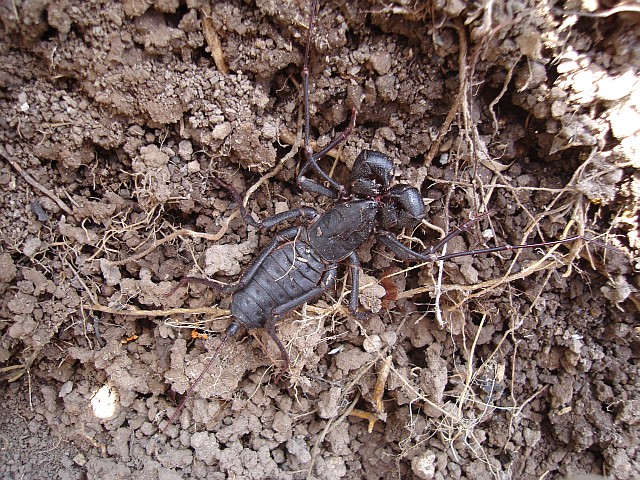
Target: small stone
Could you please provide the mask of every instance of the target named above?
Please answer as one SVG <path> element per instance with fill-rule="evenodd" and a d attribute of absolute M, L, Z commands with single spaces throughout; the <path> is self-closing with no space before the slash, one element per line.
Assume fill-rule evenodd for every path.
<path fill-rule="evenodd" d="M 378 283 L 376 278 L 366 275 L 360 269 L 360 283 L 361 285 L 358 297 L 363 308 L 373 313 L 377 313 L 381 311 L 382 307 L 382 299 L 385 295 L 386 291 L 384 287 Z"/>
<path fill-rule="evenodd" d="M 593 98 L 593 94 L 595 93 L 595 79 L 591 71 L 585 70 L 577 71 L 573 76 L 572 89 L 576 92 L 580 94 L 580 97 L 584 97 Z"/>
<path fill-rule="evenodd" d="M 528 32 L 522 34 L 516 38 L 516 41 L 520 50 L 522 54 L 528 57 L 533 60 L 537 60 L 541 58 L 541 52 L 542 40 L 540 36 L 537 32 Z"/>
<path fill-rule="evenodd" d="M 109 260 L 102 258 L 99 263 L 102 274 L 106 284 L 112 286 L 118 285 L 121 281 L 122 277 L 119 267 L 117 265 L 113 265 Z"/>
<path fill-rule="evenodd" d="M 261 135 L 265 140 L 274 141 L 277 137 L 277 126 L 271 123 L 265 123 L 262 128 Z"/>
<path fill-rule="evenodd" d="M 614 152 L 616 156 L 622 159 L 622 160 L 631 164 L 632 168 L 640 169 L 640 136 L 631 136 L 622 140 L 619 145 L 614 148 Z M 0 266 L 2 265 L 0 261 Z"/>
<path fill-rule="evenodd" d="M 395 345 L 398 339 L 398 334 L 395 332 L 391 331 L 380 334 L 380 337 L 383 342 L 389 346 L 392 347 Z"/>
<path fill-rule="evenodd" d="M 466 8 L 467 2 L 460 0 L 447 0 L 443 7 L 443 11 L 450 17 L 453 18 L 458 17 L 461 12 Z"/>
<path fill-rule="evenodd" d="M 155 425 L 149 422 L 145 422 L 141 425 L 140 429 L 141 433 L 147 436 L 149 436 L 156 432 L 156 428 Z"/>
<path fill-rule="evenodd" d="M 17 273 L 17 269 L 9 253 L 2 253 L 0 256 L 0 282 L 9 282 L 15 277 Z"/>
<path fill-rule="evenodd" d="M 138 137 L 142 137 L 145 133 L 141 126 L 135 125 L 133 125 L 135 126 L 131 126 L 128 130 L 128 133 L 134 136 Z"/>
<path fill-rule="evenodd" d="M 142 160 L 146 166 L 152 168 L 156 168 L 167 165 L 169 163 L 170 157 L 169 155 L 161 151 L 157 145 L 152 144 L 152 145 L 145 146 L 140 148 L 140 155 Z"/>
<path fill-rule="evenodd" d="M 557 68 L 557 73 L 562 74 L 573 72 L 579 69 L 579 63 L 574 59 L 568 59 L 564 60 L 561 60 Z"/>
<path fill-rule="evenodd" d="M 391 101 L 395 101 L 398 95 L 398 92 L 396 88 L 396 80 L 394 76 L 389 74 L 378 77 L 375 82 L 376 88 L 379 95 L 382 100 Z"/>
<path fill-rule="evenodd" d="M 223 140 L 230 134 L 232 130 L 232 126 L 229 122 L 225 122 L 215 126 L 211 134 L 214 140 Z"/>
<path fill-rule="evenodd" d="M 566 102 L 561 100 L 557 100 L 552 103 L 551 108 L 551 115 L 555 118 L 561 118 L 565 115 L 567 108 Z"/>
<path fill-rule="evenodd" d="M 411 467 L 414 474 L 419 478 L 423 480 L 430 480 L 435 477 L 436 457 L 435 453 L 427 451 L 421 455 L 413 458 L 411 462 Z"/>
<path fill-rule="evenodd" d="M 549 392 L 551 396 L 551 405 L 553 409 L 563 406 L 568 405 L 572 400 L 574 391 L 572 382 L 566 381 L 555 384 L 550 387 Z"/>
<path fill-rule="evenodd" d="M 37 237 L 33 237 L 29 236 L 23 245 L 22 253 L 28 257 L 33 257 L 42 244 L 41 240 Z"/>
<path fill-rule="evenodd" d="M 198 161 L 194 160 L 187 164 L 187 170 L 189 173 L 193 173 L 198 172 L 201 170 L 200 164 Z"/>
<path fill-rule="evenodd" d="M 396 141 L 396 137 L 395 133 L 393 129 L 385 126 L 386 127 L 381 127 L 377 132 L 381 137 L 390 142 L 394 142 Z"/>
<path fill-rule="evenodd" d="M 520 91 L 526 88 L 532 89 L 538 86 L 547 80 L 546 68 L 542 63 L 534 61 L 530 61 L 518 70 L 516 74 L 515 81 L 516 88 Z"/>
<path fill-rule="evenodd" d="M 372 66 L 376 72 L 380 75 L 386 75 L 389 71 L 392 65 L 390 53 L 386 52 L 374 52 L 370 57 L 370 61 Z"/>
<path fill-rule="evenodd" d="M 619 108 L 613 109 L 611 110 L 609 118 L 613 135 L 619 139 L 629 137 L 640 130 L 640 113 L 630 105 L 626 105 Z"/>
<path fill-rule="evenodd" d="M 292 422 L 290 417 L 287 413 L 280 411 L 275 414 L 272 426 L 275 432 L 286 433 L 291 431 L 292 427 Z"/>
<path fill-rule="evenodd" d="M 306 445 L 306 443 L 303 439 L 295 438 L 291 438 L 286 445 L 288 452 L 293 456 L 297 458 L 298 462 L 303 464 L 309 462 L 311 459 L 311 455 Z"/>
<path fill-rule="evenodd" d="M 289 206 L 287 202 L 280 202 L 276 201 L 274 204 L 274 213 L 277 214 L 290 210 Z"/>
<path fill-rule="evenodd" d="M 534 430 L 530 428 L 525 428 L 523 431 L 523 437 L 527 446 L 532 448 L 537 445 L 541 438 L 541 430 Z"/>
<path fill-rule="evenodd" d="M 332 387 L 327 391 L 320 393 L 318 403 L 318 414 L 320 418 L 326 419 L 338 416 L 338 401 L 342 393 L 342 389 L 338 387 Z"/>
<path fill-rule="evenodd" d="M 640 81 L 631 69 L 622 75 L 617 77 L 612 77 L 606 76 L 599 81 L 597 85 L 597 96 L 603 100 L 612 101 L 621 99 L 629 95 L 634 88 L 640 88 Z"/>
<path fill-rule="evenodd" d="M 539 119 L 543 119 L 548 117 L 550 113 L 550 109 L 549 105 L 545 102 L 538 102 L 534 107 L 532 112 L 535 118 Z"/>
<path fill-rule="evenodd" d="M 18 96 L 18 106 L 19 110 L 23 112 L 27 112 L 28 111 L 30 106 L 29 105 L 27 99 L 27 94 L 23 92 L 21 92 Z"/>
<path fill-rule="evenodd" d="M 74 383 L 71 381 L 66 381 L 62 386 L 58 395 L 60 397 L 58 398 L 63 398 L 70 393 L 73 389 Z"/>
<path fill-rule="evenodd" d="M 624 302 L 629 296 L 638 290 L 628 282 L 624 276 L 618 275 L 611 280 L 613 287 L 607 286 L 600 287 L 604 297 L 617 304 Z"/>
<path fill-rule="evenodd" d="M 372 335 L 368 337 L 363 341 L 363 347 L 366 352 L 371 353 L 380 351 L 383 345 L 382 339 L 377 335 Z"/>
<path fill-rule="evenodd" d="M 193 153 L 193 147 L 190 141 L 186 140 L 184 140 L 179 143 L 178 148 L 178 154 L 181 158 L 185 160 L 189 160 L 191 157 Z"/>

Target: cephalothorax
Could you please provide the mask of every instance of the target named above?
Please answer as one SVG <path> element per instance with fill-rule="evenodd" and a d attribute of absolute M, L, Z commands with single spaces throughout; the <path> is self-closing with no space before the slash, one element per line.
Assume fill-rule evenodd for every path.
<path fill-rule="evenodd" d="M 394 164 L 390 157 L 380 152 L 365 150 L 356 157 L 348 187 L 339 184 L 321 169 L 317 162 L 349 135 L 355 124 L 355 109 L 352 113 L 349 126 L 320 151 L 314 154 L 309 144 L 309 77 L 308 62 L 316 4 L 314 0 L 310 17 L 303 71 L 304 114 L 305 119 L 304 142 L 305 161 L 298 172 L 297 183 L 303 190 L 335 199 L 336 203 L 322 213 L 311 207 L 302 207 L 281 213 L 258 222 L 245 212 L 239 193 L 222 181 L 214 178 L 213 182 L 225 189 L 233 196 L 246 223 L 262 229 L 271 229 L 286 221 L 305 220 L 304 224 L 278 231 L 268 246 L 261 252 L 235 284 L 223 286 L 203 278 L 185 277 L 176 288 L 190 281 L 205 284 L 223 293 L 232 293 L 231 312 L 233 318 L 218 349 L 242 327 L 249 329 L 264 328 L 279 347 L 283 361 L 282 369 L 287 370 L 289 363 L 288 354 L 275 332 L 274 326 L 277 320 L 307 302 L 317 298 L 334 285 L 339 263 L 345 261 L 349 267 L 352 285 L 349 308 L 351 314 L 361 318 L 367 314 L 358 310 L 359 262 L 356 250 L 373 235 L 402 260 L 433 262 L 461 256 L 549 245 L 571 241 L 582 237 L 525 245 L 508 245 L 442 255 L 436 253 L 452 238 L 464 232 L 482 216 L 470 220 L 441 240 L 438 244 L 419 253 L 402 244 L 390 230 L 416 226 L 426 215 L 422 197 L 416 188 L 406 184 L 393 184 Z M 206 367 L 187 393 L 187 397 L 209 368 Z M 183 403 L 169 421 L 173 422 L 182 409 Z M 319 180 L 306 176 L 310 172 L 318 176 Z M 217 358 L 214 353 L 211 363 Z"/>

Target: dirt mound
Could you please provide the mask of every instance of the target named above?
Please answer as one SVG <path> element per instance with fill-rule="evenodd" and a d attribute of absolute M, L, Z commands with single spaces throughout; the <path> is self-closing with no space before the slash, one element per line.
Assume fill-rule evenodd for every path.
<path fill-rule="evenodd" d="M 2 68 L 0 75 L 0 230 L 0 361 L 3 365 L 0 472 L 6 478 L 280 478 L 474 478 L 561 478 L 586 472 L 621 479 L 640 477 L 638 426 L 638 213 L 640 202 L 640 67 L 637 7 L 569 1 L 561 8 L 546 2 L 322 2 L 311 47 L 311 138 L 316 149 L 348 125 L 352 106 L 358 111 L 355 132 L 320 165 L 344 185 L 357 154 L 365 148 L 385 152 L 396 161 L 396 180 L 419 187 L 429 208 L 428 225 L 395 234 L 418 252 L 472 217 L 488 210 L 492 214 L 447 245 L 448 252 L 555 240 L 577 235 L 590 241 L 454 259 L 442 264 L 408 265 L 372 239 L 358 251 L 364 271 L 359 300 L 376 314 L 366 322 L 348 316 L 349 279 L 342 269 L 337 289 L 290 315 L 277 326 L 293 364 L 278 383 L 279 350 L 266 333 L 257 330 L 227 343 L 174 425 L 165 425 L 181 396 L 204 368 L 229 321 L 229 298 L 197 284 L 166 295 L 187 274 L 232 282 L 275 234 L 245 226 L 231 197 L 210 179 L 219 176 L 244 193 L 247 208 L 257 219 L 309 204 L 326 211 L 332 201 L 303 192 L 294 184 L 303 133 L 301 77 L 309 4 L 298 0 L 133 2 L 15 1 L 0 5 Z"/>

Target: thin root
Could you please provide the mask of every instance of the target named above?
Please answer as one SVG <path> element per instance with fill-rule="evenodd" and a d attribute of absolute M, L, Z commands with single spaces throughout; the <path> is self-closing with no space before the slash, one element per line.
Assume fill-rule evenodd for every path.
<path fill-rule="evenodd" d="M 97 311 L 117 315 L 141 317 L 158 317 L 185 314 L 189 315 L 204 314 L 211 315 L 215 317 L 227 316 L 230 314 L 229 310 L 212 307 L 188 308 L 176 308 L 156 310 L 140 310 L 132 307 L 122 308 L 113 308 L 98 304 L 93 304 L 82 307 L 88 310 Z"/>
<path fill-rule="evenodd" d="M 379 419 L 377 414 L 358 409 L 353 408 L 349 415 L 365 419 L 368 421 L 368 433 L 372 433 L 375 424 Z"/>
<path fill-rule="evenodd" d="M 114 261 L 110 261 L 108 265 L 115 266 L 120 266 L 132 261 L 136 261 L 144 257 L 163 244 L 168 242 L 180 236 L 185 235 L 197 238 L 203 238 L 210 241 L 218 241 L 227 231 L 230 221 L 239 215 L 237 211 L 234 211 L 230 216 L 225 219 L 221 228 L 216 234 L 208 234 L 194 231 L 187 229 L 179 229 L 161 239 L 156 241 L 149 247 L 143 251 L 122 260 Z"/>

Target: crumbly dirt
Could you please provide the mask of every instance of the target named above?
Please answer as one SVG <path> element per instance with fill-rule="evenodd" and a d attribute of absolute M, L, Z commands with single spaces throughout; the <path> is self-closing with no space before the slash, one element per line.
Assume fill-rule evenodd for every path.
<path fill-rule="evenodd" d="M 217 176 L 249 195 L 246 209 L 259 219 L 303 205 L 331 209 L 331 201 L 301 191 L 294 182 L 301 150 L 301 75 L 309 4 L 300 0 L 142 1 L 12 0 L 0 4 L 2 67 L 0 71 L 0 365 L 0 478 L 178 479 L 273 478 L 557 479 L 589 473 L 623 480 L 640 477 L 638 357 L 640 154 L 640 15 L 636 4 L 591 1 L 541 2 L 389 1 L 321 2 L 311 49 L 311 140 L 321 146 L 347 126 L 352 106 L 358 111 L 352 136 L 320 165 L 344 184 L 357 153 L 368 147 L 396 159 L 396 179 L 419 187 L 429 208 L 428 225 L 395 234 L 417 251 L 481 212 L 492 213 L 447 245 L 447 252 L 553 240 L 578 235 L 590 241 L 458 258 L 437 266 L 400 263 L 374 238 L 358 250 L 364 272 L 359 299 L 376 314 L 364 321 L 348 316 L 349 279 L 342 269 L 336 290 L 292 313 L 276 327 L 291 357 L 291 368 L 281 375 L 279 349 L 264 331 L 251 331 L 227 342 L 172 426 L 167 421 L 188 388 L 209 361 L 228 323 L 229 298 L 199 284 L 170 291 L 187 273 L 231 283 L 275 234 L 245 226 L 232 199 L 210 179 Z"/>

